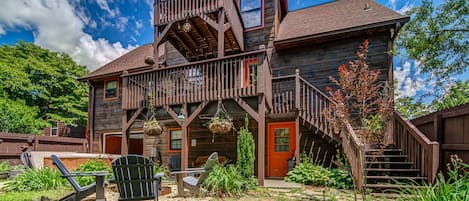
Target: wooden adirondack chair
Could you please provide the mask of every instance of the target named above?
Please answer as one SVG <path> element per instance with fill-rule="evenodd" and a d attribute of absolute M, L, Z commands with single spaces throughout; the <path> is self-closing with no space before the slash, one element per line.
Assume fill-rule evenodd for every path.
<path fill-rule="evenodd" d="M 114 173 L 115 181 L 117 184 L 120 196 L 118 200 L 146 200 L 151 199 L 158 200 L 158 192 L 162 177 L 165 173 L 159 173 L 154 176 L 153 169 L 153 162 L 149 159 L 139 155 L 128 155 L 116 159 L 112 161 L 112 168 Z"/>
<path fill-rule="evenodd" d="M 62 177 L 66 178 L 73 188 L 76 191 L 60 199 L 62 201 L 78 201 L 96 192 L 96 200 L 104 200 L 104 179 L 107 174 L 108 173 L 104 171 L 87 173 L 70 173 L 59 158 L 55 155 L 51 155 L 51 158 L 54 164 L 62 174 Z M 78 177 L 79 176 L 96 176 L 97 182 L 84 187 L 80 186 L 74 177 Z"/>
<path fill-rule="evenodd" d="M 178 190 L 178 194 L 179 196 L 183 196 L 183 194 L 184 188 L 188 189 L 192 192 L 198 195 L 200 192 L 200 187 L 218 161 L 218 154 L 217 152 L 213 152 L 208 158 L 208 159 L 202 168 L 188 168 L 187 170 L 183 171 L 171 172 L 171 174 L 175 174 L 177 176 Z M 200 175 L 198 177 L 194 176 L 187 176 L 183 178 L 182 177 L 183 174 L 192 174 L 196 175 L 196 174 Z"/>

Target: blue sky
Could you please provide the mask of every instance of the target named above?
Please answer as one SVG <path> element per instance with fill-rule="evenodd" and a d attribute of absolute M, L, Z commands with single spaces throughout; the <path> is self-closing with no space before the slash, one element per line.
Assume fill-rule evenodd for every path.
<path fill-rule="evenodd" d="M 0 44 L 14 45 L 19 40 L 31 42 L 52 50 L 65 52 L 71 55 L 74 60 L 92 70 L 114 59 L 137 46 L 152 42 L 153 38 L 152 15 L 152 8 L 153 0 L 46 0 L 42 1 L 36 0 L 0 0 Z M 418 95 L 425 87 L 423 77 L 427 75 L 421 75 L 415 67 L 414 61 L 395 58 L 395 73 L 399 78 L 399 88 L 403 95 L 410 96 Z M 377 0 L 380 4 L 401 13 L 412 7 L 421 4 L 420 0 Z M 332 0 L 289 0 L 289 9 L 294 10 L 325 3 Z M 469 75 L 465 74 L 460 77 L 467 79 Z M 435 0 L 435 4 L 441 3 L 441 0 Z"/>

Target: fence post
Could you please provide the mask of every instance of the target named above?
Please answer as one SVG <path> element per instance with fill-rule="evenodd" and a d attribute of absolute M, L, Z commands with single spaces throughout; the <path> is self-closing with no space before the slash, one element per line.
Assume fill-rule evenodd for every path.
<path fill-rule="evenodd" d="M 438 154 L 440 156 L 436 157 L 439 159 L 439 163 L 438 163 L 440 168 L 445 169 L 444 158 L 444 154 L 443 154 L 442 146 L 444 143 L 444 135 L 443 137 L 444 131 L 443 118 L 441 113 L 435 113 L 433 117 L 433 122 L 435 139 L 439 144 L 439 150 L 442 150 L 442 151 L 438 151 L 437 155 Z"/>

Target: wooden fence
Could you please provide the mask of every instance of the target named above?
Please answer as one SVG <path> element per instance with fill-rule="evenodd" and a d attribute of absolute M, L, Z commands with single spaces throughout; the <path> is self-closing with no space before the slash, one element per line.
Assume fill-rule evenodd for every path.
<path fill-rule="evenodd" d="M 440 161 L 439 166 L 439 170 L 446 172 L 446 164 L 450 162 L 450 157 L 455 154 L 466 163 L 469 163 L 469 104 L 466 104 L 459 106 L 436 112 L 413 120 L 412 123 L 425 135 L 432 141 L 438 141 L 440 144 L 440 151 L 439 155 Z"/>
<path fill-rule="evenodd" d="M 32 135 L 28 134 L 6 133 L 0 133 L 0 160 L 9 160 L 13 164 L 19 164 L 19 161 L 22 148 L 27 147 L 31 151 L 46 151 L 69 152 L 87 152 L 87 144 L 85 139 L 79 138 L 60 137 L 44 136 Z"/>

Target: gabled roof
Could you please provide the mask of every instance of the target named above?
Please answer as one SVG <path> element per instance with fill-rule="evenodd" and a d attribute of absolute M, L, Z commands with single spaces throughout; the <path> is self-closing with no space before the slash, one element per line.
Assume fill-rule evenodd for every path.
<path fill-rule="evenodd" d="M 138 47 L 110 62 L 101 67 L 82 78 L 79 80 L 87 80 L 87 79 L 100 77 L 115 74 L 121 74 L 124 70 L 130 71 L 134 69 L 137 69 L 145 67 L 149 67 L 149 65 L 144 62 L 145 57 L 149 56 L 153 56 L 153 47 L 151 43 L 147 44 Z"/>
<path fill-rule="evenodd" d="M 289 12 L 280 24 L 279 30 L 275 43 L 285 43 L 292 40 L 301 40 L 302 38 L 319 37 L 345 32 L 377 27 L 393 24 L 397 22 L 407 22 L 409 18 L 382 6 L 372 0 L 336 0 L 336 1 L 295 11 Z"/>

